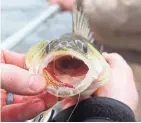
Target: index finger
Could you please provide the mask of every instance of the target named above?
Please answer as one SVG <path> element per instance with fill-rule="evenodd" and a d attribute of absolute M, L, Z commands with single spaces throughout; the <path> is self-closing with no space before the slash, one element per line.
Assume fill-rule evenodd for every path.
<path fill-rule="evenodd" d="M 1 63 L 1 88 L 11 92 L 14 93 L 22 95 L 22 94 L 26 95 L 24 94 L 37 94 L 39 93 L 46 88 L 47 84 L 47 83 L 44 77 L 39 75 L 34 74 L 30 74 L 27 70 L 21 68 L 14 65 L 6 64 Z"/>
<path fill-rule="evenodd" d="M 4 50 L 2 50 L 1 53 L 1 63 L 10 64 L 12 64 L 22 68 L 27 69 L 25 63 L 25 55 L 23 54 L 18 53 L 10 51 Z"/>

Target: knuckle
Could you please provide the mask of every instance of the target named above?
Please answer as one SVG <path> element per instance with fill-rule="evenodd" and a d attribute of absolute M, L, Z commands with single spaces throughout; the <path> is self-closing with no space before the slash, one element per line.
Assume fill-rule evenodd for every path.
<path fill-rule="evenodd" d="M 114 53 L 110 54 L 116 58 L 122 58 L 122 56 L 120 54 L 116 53 Z"/>
<path fill-rule="evenodd" d="M 124 61 L 125 62 L 124 58 L 119 54 L 117 53 L 111 53 L 111 58 L 112 56 L 115 60 L 120 61 Z"/>

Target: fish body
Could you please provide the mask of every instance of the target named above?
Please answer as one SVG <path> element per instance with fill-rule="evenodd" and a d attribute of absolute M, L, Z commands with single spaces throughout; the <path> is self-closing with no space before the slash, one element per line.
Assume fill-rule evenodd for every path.
<path fill-rule="evenodd" d="M 73 9 L 73 28 L 72 33 L 67 33 L 63 35 L 59 38 L 55 40 L 51 41 L 43 41 L 36 44 L 29 50 L 26 56 L 26 64 L 29 69 L 29 71 L 35 74 L 39 74 L 43 76 L 47 81 L 48 85 L 47 86 L 47 91 L 52 94 L 58 97 L 66 97 L 75 96 L 81 93 L 82 96 L 85 96 L 90 95 L 99 87 L 103 85 L 109 81 L 110 73 L 109 65 L 108 64 L 100 53 L 96 49 L 93 44 L 94 41 L 93 34 L 90 29 L 87 17 L 86 17 L 84 11 L 83 13 L 80 7 L 79 9 L 77 5 L 75 2 Z"/>

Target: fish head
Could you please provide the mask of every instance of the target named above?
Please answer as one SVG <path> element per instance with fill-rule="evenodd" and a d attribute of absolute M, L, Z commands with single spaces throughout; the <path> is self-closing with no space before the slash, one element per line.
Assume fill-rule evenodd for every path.
<path fill-rule="evenodd" d="M 77 9 L 76 4 L 74 4 L 73 13 L 73 29 L 72 33 L 68 33 L 63 35 L 58 39 L 47 42 L 42 42 L 36 45 L 31 49 L 27 55 L 26 63 L 28 63 L 27 65 L 29 66 L 29 70 L 37 74 L 41 75 L 46 79 L 47 83 L 47 91 L 52 94 L 58 97 L 65 97 L 63 98 L 79 95 L 79 94 L 88 96 L 93 93 L 95 89 L 103 85 L 109 81 L 110 70 L 108 64 L 101 54 L 97 50 L 93 44 L 94 41 L 93 34 L 90 29 L 88 25 L 88 21 L 84 13 Z M 30 66 L 29 63 L 29 58 L 31 59 L 30 62 Z"/>
<path fill-rule="evenodd" d="M 77 39 L 73 38 L 72 34 L 70 33 L 71 34 L 66 34 L 62 36 L 61 37 L 61 38 L 56 40 L 50 41 L 51 42 L 47 45 L 46 49 L 46 53 L 52 52 L 55 51 L 66 51 L 71 50 L 69 51 L 74 51 L 78 52 L 82 54 L 87 54 L 87 49 L 88 51 L 87 44 L 84 40 L 85 39 L 79 38 Z"/>

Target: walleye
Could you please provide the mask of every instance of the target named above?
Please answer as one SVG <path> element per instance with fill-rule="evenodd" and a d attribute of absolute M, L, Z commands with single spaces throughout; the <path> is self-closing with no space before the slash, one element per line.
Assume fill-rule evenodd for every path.
<path fill-rule="evenodd" d="M 72 33 L 67 33 L 63 35 L 58 39 L 50 41 L 43 41 L 36 44 L 32 47 L 29 50 L 26 56 L 26 65 L 30 72 L 41 75 L 47 80 L 47 91 L 52 94 L 58 97 L 66 97 L 75 96 L 81 93 L 82 96 L 84 96 L 92 94 L 95 90 L 96 89 L 101 86 L 108 82 L 110 74 L 110 70 L 108 64 L 103 57 L 96 49 L 93 44 L 94 41 L 93 34 L 90 29 L 88 20 L 84 12 L 83 13 L 80 7 L 79 9 L 76 3 L 75 3 L 73 7 L 73 28 Z"/>

